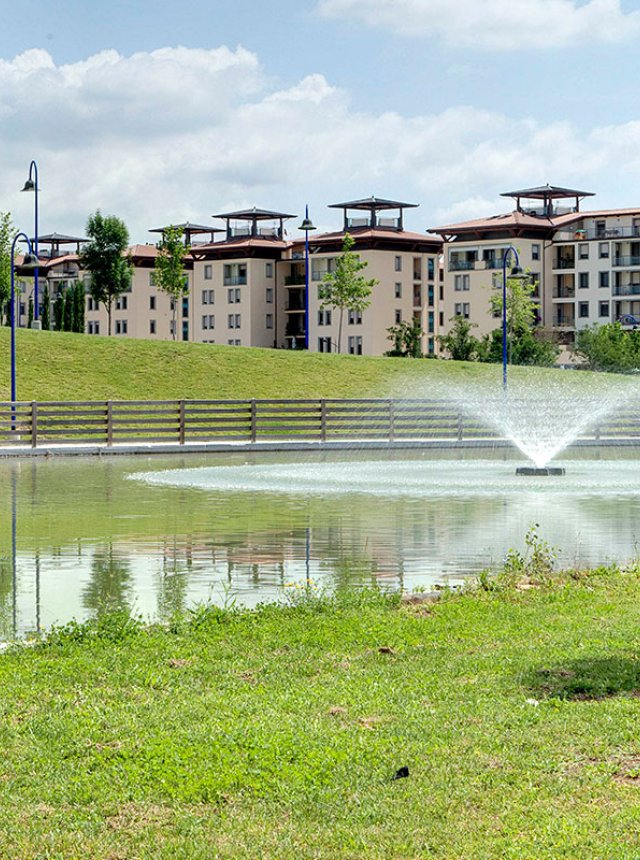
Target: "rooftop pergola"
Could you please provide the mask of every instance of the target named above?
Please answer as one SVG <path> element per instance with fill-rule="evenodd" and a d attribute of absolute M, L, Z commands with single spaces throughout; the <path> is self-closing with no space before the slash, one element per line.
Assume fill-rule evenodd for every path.
<path fill-rule="evenodd" d="M 381 227 L 403 230 L 403 213 L 405 209 L 417 208 L 419 204 L 414 204 L 370 196 L 372 197 L 343 203 L 332 204 L 327 208 L 342 209 L 344 214 L 344 231 L 356 226 L 367 227 L 373 229 Z M 356 223 L 358 219 L 349 220 L 348 211 L 363 211 L 369 213 L 368 220 L 361 224 Z M 390 210 L 400 211 L 397 219 L 380 219 L 378 213 Z M 384 223 L 390 221 L 394 223 Z"/>
<path fill-rule="evenodd" d="M 51 246 L 50 253 L 50 257 L 60 256 L 60 248 L 65 246 L 72 245 L 76 245 L 75 252 L 77 255 L 80 251 L 80 246 L 90 240 L 88 238 L 61 234 L 55 232 L 50 234 L 38 235 L 38 246 L 47 245 Z M 36 239 L 33 238 L 29 240 L 34 243 Z"/>
<path fill-rule="evenodd" d="M 543 214 L 547 217 L 552 217 L 554 213 L 553 208 L 553 201 L 564 199 L 575 199 L 575 211 L 579 212 L 580 201 L 585 198 L 595 196 L 593 193 L 578 190 L 555 186 L 551 186 L 547 185 L 516 191 L 502 193 L 500 196 L 515 199 L 516 203 L 517 211 L 522 212 L 521 200 L 530 200 L 542 201 L 543 205 Z"/>
<path fill-rule="evenodd" d="M 269 210 L 255 208 L 214 215 L 212 217 L 226 221 L 226 231 L 228 240 L 238 235 L 249 236 L 253 238 L 269 235 L 282 239 L 284 235 L 284 221 L 297 217 L 295 215 Z M 277 221 L 280 227 L 265 231 L 259 229 L 259 222 Z M 234 231 L 230 223 L 238 221 L 243 222 L 249 225 L 248 231 Z"/>
<path fill-rule="evenodd" d="M 194 224 L 187 221 L 182 223 L 169 225 L 162 227 L 150 229 L 149 232 L 154 233 L 159 233 L 163 235 L 170 226 L 181 230 L 185 240 L 185 244 L 191 245 L 192 236 L 199 235 L 208 235 L 213 243 L 215 234 L 225 232 L 221 229 L 210 225 L 204 225 Z"/>

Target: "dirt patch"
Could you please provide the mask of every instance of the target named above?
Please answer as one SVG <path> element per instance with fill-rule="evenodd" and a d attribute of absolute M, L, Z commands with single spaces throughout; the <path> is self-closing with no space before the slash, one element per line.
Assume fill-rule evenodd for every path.
<path fill-rule="evenodd" d="M 173 669 L 184 668 L 193 665 L 194 661 L 193 659 L 176 658 L 172 658 L 168 660 L 168 666 Z"/>

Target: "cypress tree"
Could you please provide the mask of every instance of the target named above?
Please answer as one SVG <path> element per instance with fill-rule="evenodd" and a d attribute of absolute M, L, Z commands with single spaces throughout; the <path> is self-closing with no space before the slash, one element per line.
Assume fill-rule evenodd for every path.
<path fill-rule="evenodd" d="M 63 326 L 63 330 L 69 332 L 74 332 L 74 297 L 73 292 L 70 288 L 66 288 L 64 295 Z"/>
<path fill-rule="evenodd" d="M 33 298 L 30 297 L 28 301 L 28 319 L 27 328 L 31 329 L 34 318 L 34 307 Z"/>
<path fill-rule="evenodd" d="M 62 293 L 58 291 L 54 304 L 54 326 L 56 331 L 63 331 L 64 313 L 64 301 Z"/>
<path fill-rule="evenodd" d="M 75 289 L 75 331 L 79 333 L 84 333 L 85 329 L 85 321 L 86 299 L 85 289 L 83 281 L 79 280 L 76 284 Z"/>
<path fill-rule="evenodd" d="M 51 330 L 50 298 L 50 293 L 48 284 L 45 283 L 43 294 L 42 328 L 44 330 Z"/>

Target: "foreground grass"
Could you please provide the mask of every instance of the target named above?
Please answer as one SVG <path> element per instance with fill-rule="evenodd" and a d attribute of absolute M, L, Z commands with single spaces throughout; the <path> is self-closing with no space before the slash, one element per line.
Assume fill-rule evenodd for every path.
<path fill-rule="evenodd" d="M 640 572 L 599 571 L 577 578 L 566 576 L 442 599 L 438 604 L 400 605 L 396 599 L 366 592 L 300 601 L 288 607 L 264 607 L 255 612 L 202 610 L 166 629 L 144 628 L 117 616 L 57 632 L 47 644 L 10 651 L 0 658 L 2 698 L 0 789 L 0 856 L 10 858 L 458 858 L 637 858 L 640 820 L 639 658 Z M 390 780 L 400 766 L 409 766 L 409 779 Z"/>
<path fill-rule="evenodd" d="M 17 385 L 19 400 L 192 399 L 344 398 L 401 396 L 422 397 L 440 396 L 458 385 L 468 388 L 485 382 L 501 390 L 501 369 L 496 365 L 432 360 L 416 361 L 400 358 L 349 356 L 185 343 L 160 342 L 51 332 L 36 332 L 22 329 L 17 331 Z M 544 388 L 550 378 L 568 388 L 582 388 L 596 377 L 606 384 L 618 385 L 621 377 L 584 372 L 567 374 L 557 370 L 510 367 L 510 378 L 515 382 L 531 382 Z M 9 400 L 10 393 L 9 329 L 0 327 L 0 399 Z"/>

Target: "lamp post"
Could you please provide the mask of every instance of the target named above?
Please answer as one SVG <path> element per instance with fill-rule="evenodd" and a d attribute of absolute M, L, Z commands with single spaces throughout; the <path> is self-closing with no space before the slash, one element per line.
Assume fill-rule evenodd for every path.
<path fill-rule="evenodd" d="M 309 218 L 309 209 L 307 204 L 305 211 L 305 217 L 299 229 L 305 232 L 305 349 L 309 350 L 309 258 L 309 232 L 316 229 Z"/>
<path fill-rule="evenodd" d="M 37 257 L 33 252 L 33 248 L 29 239 L 25 233 L 19 232 L 14 238 L 11 247 L 10 267 L 11 273 L 11 291 L 10 295 L 11 313 L 10 319 L 11 333 L 10 343 L 11 361 L 11 402 L 15 403 L 17 399 L 16 392 L 16 322 L 15 279 L 15 249 L 18 241 L 26 241 L 28 248 L 28 252 L 25 256 L 21 268 L 24 270 L 32 270 L 36 271 L 39 265 L 39 261 Z M 12 429 L 14 429 L 14 419 L 12 419 Z M 15 410 L 12 413 L 15 419 Z"/>
<path fill-rule="evenodd" d="M 512 253 L 515 258 L 515 265 L 512 269 L 511 276 L 518 276 L 522 274 L 519 258 L 517 251 L 513 246 L 509 246 L 504 252 L 502 264 L 503 272 L 502 297 L 502 353 L 503 375 L 503 389 L 506 393 L 507 387 L 507 362 L 508 358 L 507 343 L 507 266 L 509 257 Z"/>
<path fill-rule="evenodd" d="M 39 192 L 38 177 L 38 169 L 36 161 L 32 160 L 30 164 L 28 178 L 22 190 L 28 192 L 32 191 L 35 192 L 35 228 L 33 244 L 33 253 L 37 259 L 38 251 L 38 196 Z M 39 270 L 36 266 L 34 273 L 34 321 L 39 321 Z"/>

